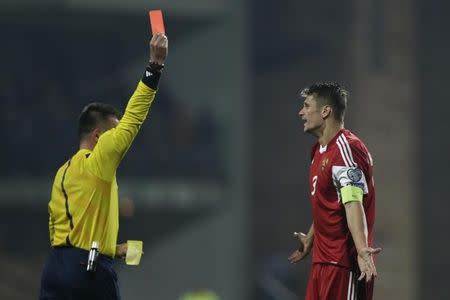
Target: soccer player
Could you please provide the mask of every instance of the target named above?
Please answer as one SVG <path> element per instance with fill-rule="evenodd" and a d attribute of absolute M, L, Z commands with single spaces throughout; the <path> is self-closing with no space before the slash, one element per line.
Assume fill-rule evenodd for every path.
<path fill-rule="evenodd" d="M 155 96 L 161 74 L 168 51 L 168 38 L 163 34 L 155 34 L 150 41 L 150 60 L 142 78 L 128 103 L 123 117 L 119 120 L 119 114 L 112 106 L 99 103 L 91 103 L 83 109 L 79 118 L 79 130 L 80 148 L 69 160 L 60 167 L 56 174 L 48 207 L 49 214 L 50 252 L 42 273 L 40 295 L 40 299 L 106 299 L 111 300 L 120 299 L 117 276 L 112 267 L 113 258 L 126 256 L 127 249 L 126 244 L 116 245 L 119 226 L 118 211 L 118 186 L 116 180 L 116 170 L 138 132 L 146 117 Z M 94 240 L 99 243 L 99 256 L 95 272 L 87 272 L 88 253 Z"/>
<path fill-rule="evenodd" d="M 363 142 L 355 135 L 344 127 L 344 117 L 347 104 L 347 91 L 336 83 L 315 83 L 301 92 L 304 99 L 303 107 L 299 112 L 299 116 L 304 122 L 304 131 L 317 137 L 317 143 L 312 147 L 309 184 L 311 196 L 313 222 L 308 233 L 293 233 L 299 239 L 300 247 L 292 253 L 288 260 L 292 263 L 298 263 L 313 250 L 312 267 L 309 278 L 306 294 L 306 300 L 361 300 L 372 299 L 374 280 L 377 274 L 372 255 L 380 252 L 381 248 L 373 248 L 373 228 L 375 216 L 375 192 L 372 172 L 373 164 L 371 156 Z"/>

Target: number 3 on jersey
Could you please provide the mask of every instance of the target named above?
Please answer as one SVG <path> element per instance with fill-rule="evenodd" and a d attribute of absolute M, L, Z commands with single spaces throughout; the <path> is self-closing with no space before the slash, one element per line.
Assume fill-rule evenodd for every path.
<path fill-rule="evenodd" d="M 311 193 L 312 197 L 315 193 L 316 191 L 316 186 L 318 178 L 317 174 L 316 176 L 314 176 L 312 180 L 312 184 L 313 188 Z"/>

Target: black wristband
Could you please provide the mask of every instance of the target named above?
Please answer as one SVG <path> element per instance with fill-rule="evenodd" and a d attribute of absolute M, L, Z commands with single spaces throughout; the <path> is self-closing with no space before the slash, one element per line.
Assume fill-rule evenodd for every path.
<path fill-rule="evenodd" d="M 160 65 L 152 63 L 149 63 L 144 73 L 142 78 L 142 82 L 152 89 L 157 90 L 162 71 L 164 67 L 164 65 Z"/>

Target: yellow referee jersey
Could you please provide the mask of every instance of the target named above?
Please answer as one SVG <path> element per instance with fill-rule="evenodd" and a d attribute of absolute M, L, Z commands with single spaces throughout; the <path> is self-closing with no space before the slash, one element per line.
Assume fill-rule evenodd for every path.
<path fill-rule="evenodd" d="M 118 212 L 118 188 L 116 180 L 116 169 L 127 151 L 146 117 L 156 92 L 140 81 L 136 90 L 129 101 L 125 112 L 117 127 L 107 131 L 100 136 L 97 144 L 93 150 L 81 149 L 58 170 L 53 184 L 50 202 L 48 206 L 49 214 L 49 222 L 50 242 L 52 246 L 60 246 L 71 245 L 78 248 L 89 250 L 93 241 L 99 241 L 99 252 L 114 258 L 116 248 L 119 225 Z"/>

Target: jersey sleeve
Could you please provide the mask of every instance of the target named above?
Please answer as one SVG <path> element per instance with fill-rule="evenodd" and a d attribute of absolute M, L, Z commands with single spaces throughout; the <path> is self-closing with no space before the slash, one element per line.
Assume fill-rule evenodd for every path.
<path fill-rule="evenodd" d="M 87 166 L 93 174 L 104 180 L 109 181 L 113 179 L 119 165 L 125 154 L 131 145 L 146 117 L 153 101 L 155 97 L 156 91 L 146 85 L 142 82 L 139 82 L 138 86 L 128 102 L 124 115 L 116 127 L 107 131 L 101 135 L 96 146 L 87 160 Z"/>
<path fill-rule="evenodd" d="M 339 151 L 336 151 L 336 156 L 332 168 L 332 175 L 334 183 L 339 190 L 347 192 L 349 189 L 341 190 L 346 187 L 352 187 L 361 189 L 363 194 L 368 194 L 369 190 L 367 182 L 367 178 L 369 178 L 369 161 L 370 159 L 367 151 L 357 141 L 349 143 L 346 137 L 342 136 L 337 140 L 337 144 Z M 354 188 L 352 193 L 355 193 Z"/>

